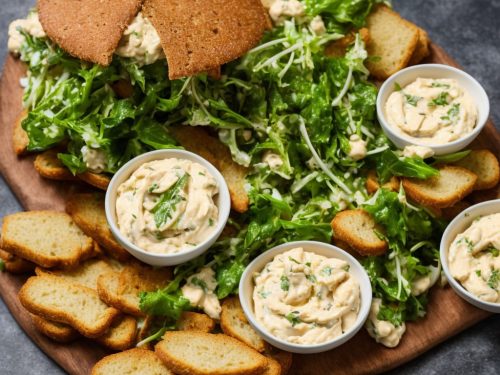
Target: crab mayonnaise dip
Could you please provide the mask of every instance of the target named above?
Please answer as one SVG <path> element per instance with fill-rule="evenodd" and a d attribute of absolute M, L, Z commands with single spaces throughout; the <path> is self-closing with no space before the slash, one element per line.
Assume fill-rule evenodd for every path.
<path fill-rule="evenodd" d="M 451 244 L 448 253 L 448 264 L 451 276 L 461 283 L 464 288 L 472 294 L 484 301 L 494 303 L 500 303 L 500 213 L 495 213 L 490 215 L 479 217 L 475 219 L 469 228 L 462 233 L 458 234 Z"/>
<path fill-rule="evenodd" d="M 117 192 L 116 209 L 117 221 L 120 232 L 130 241 L 145 251 L 153 253 L 170 254 L 189 250 L 206 240 L 215 229 L 218 219 L 218 208 L 215 202 L 215 198 L 219 190 L 216 180 L 202 165 L 188 160 L 172 158 L 147 162 L 134 171 L 128 179 L 120 185 Z"/>
<path fill-rule="evenodd" d="M 470 94 L 460 86 L 456 79 L 441 79 L 417 78 L 414 82 L 402 88 L 398 86 L 394 92 L 390 95 L 385 105 L 385 110 L 388 122 L 394 130 L 414 140 L 420 144 L 429 144 L 438 145 L 450 143 L 471 133 L 477 124 L 478 112 L 476 104 Z"/>
<path fill-rule="evenodd" d="M 359 283 L 349 271 L 349 264 L 344 260 L 322 256 L 299 247 L 285 252 L 276 256 L 272 261 L 268 263 L 260 273 L 254 275 L 254 290 L 253 295 L 254 309 L 256 320 L 273 336 L 292 343 L 307 345 L 324 343 L 332 340 L 346 332 L 355 324 L 360 307 L 360 288 Z"/>

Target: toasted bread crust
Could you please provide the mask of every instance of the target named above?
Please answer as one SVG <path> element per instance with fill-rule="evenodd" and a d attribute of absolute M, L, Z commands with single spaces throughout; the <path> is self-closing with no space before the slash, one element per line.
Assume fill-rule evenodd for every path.
<path fill-rule="evenodd" d="M 48 256 L 42 253 L 39 248 L 37 249 L 27 247 L 25 240 L 21 241 L 13 234 L 11 234 L 11 226 L 20 225 L 25 225 L 20 221 L 24 216 L 33 218 L 33 222 L 44 220 L 52 220 L 60 224 L 69 225 L 73 225 L 70 217 L 66 213 L 51 211 L 30 211 L 28 212 L 21 212 L 4 217 L 4 222 L 2 228 L 2 245 L 3 249 L 13 254 L 38 265 L 46 268 L 59 267 L 71 267 L 76 265 L 81 261 L 90 258 L 95 255 L 94 251 L 93 240 L 82 233 L 77 235 L 81 238 L 79 247 L 67 248 L 67 255 L 58 257 Z M 61 238 L 52 238 L 52 241 L 60 242 Z M 25 230 L 33 232 L 33 228 L 30 227 Z M 60 230 L 60 228 L 54 228 L 54 230 Z M 50 234 L 44 233 L 45 236 Z"/>
<path fill-rule="evenodd" d="M 414 52 L 409 61 L 409 65 L 414 65 L 419 63 L 430 54 L 429 45 L 430 41 L 427 32 L 421 28 L 418 28 L 419 37 L 417 45 Z"/>
<path fill-rule="evenodd" d="M 464 158 L 452 164 L 465 168 L 478 175 L 478 178 L 474 186 L 474 190 L 487 190 L 496 187 L 500 180 L 500 168 L 498 158 L 489 150 L 484 149 L 480 150 L 474 150 Z"/>
<path fill-rule="evenodd" d="M 228 148 L 217 139 L 208 134 L 205 130 L 200 127 L 184 126 L 179 126 L 172 129 L 172 132 L 177 141 L 187 150 L 198 154 L 206 159 L 216 167 L 220 171 L 227 183 L 231 199 L 231 208 L 240 213 L 247 212 L 249 205 L 249 198 L 245 188 L 246 178 L 248 169 L 234 162 Z"/>
<path fill-rule="evenodd" d="M 418 27 L 412 23 L 404 19 L 397 13 L 385 5 L 378 5 L 367 18 L 367 26 L 370 33 L 370 41 L 367 45 L 367 49 L 369 56 L 381 57 L 381 61 L 368 61 L 366 65 L 372 75 L 378 79 L 383 80 L 407 66 L 417 46 L 419 39 L 419 34 Z M 397 60 L 383 57 L 385 52 L 395 48 L 394 43 L 399 43 L 398 46 L 402 53 Z M 390 19 L 400 28 L 396 30 L 393 28 L 382 31 L 381 28 L 387 28 L 387 19 Z M 401 40 L 403 32 L 407 33 L 405 40 Z M 396 41 L 392 40 L 395 38 L 399 39 Z"/>
<path fill-rule="evenodd" d="M 366 183 L 366 188 L 368 193 L 371 194 L 375 193 L 380 187 L 380 186 L 376 172 L 373 169 L 368 172 Z M 381 186 L 392 191 L 399 191 L 400 185 L 400 180 L 396 176 L 392 176 L 390 180 Z"/>
<path fill-rule="evenodd" d="M 106 191 L 108 187 L 111 180 L 110 177 L 104 174 L 100 174 L 89 172 L 85 172 L 77 175 L 78 178 L 87 183 L 90 185 L 102 190 Z"/>
<path fill-rule="evenodd" d="M 56 276 L 45 276 L 33 276 L 24 284 L 19 293 L 19 298 L 21 303 L 27 310 L 33 314 L 38 315 L 48 320 L 67 324 L 75 329 L 83 335 L 90 338 L 95 338 L 101 336 L 106 332 L 113 322 L 119 311 L 111 307 L 106 307 L 102 304 L 103 313 L 96 314 L 95 318 L 92 325 L 85 323 L 78 319 L 75 315 L 64 310 L 63 306 L 51 307 L 49 302 L 35 301 L 33 298 L 39 289 L 46 287 L 48 285 L 57 289 L 61 296 L 72 293 L 80 297 L 85 296 L 86 301 L 90 303 L 94 303 L 99 299 L 97 293 L 93 290 L 89 288 L 67 282 Z"/>
<path fill-rule="evenodd" d="M 24 109 L 18 116 L 15 123 L 13 130 L 12 139 L 14 152 L 18 155 L 22 155 L 27 152 L 27 148 L 29 144 L 29 138 L 26 132 L 22 127 L 22 122 L 27 116 L 28 110 Z"/>
<path fill-rule="evenodd" d="M 12 274 L 23 274 L 32 272 L 35 268 L 35 264 L 12 254 L 4 250 L 0 249 L 0 258 L 4 263 L 6 271 Z"/>
<path fill-rule="evenodd" d="M 48 37 L 68 53 L 82 60 L 88 61 L 105 66 L 111 63 L 113 54 L 118 45 L 123 33 L 140 9 L 142 0 L 87 0 L 83 1 L 73 0 L 38 0 L 38 11 L 41 24 Z"/>
<path fill-rule="evenodd" d="M 387 251 L 388 247 L 387 242 L 380 239 L 373 233 L 368 232 L 376 230 L 382 232 L 382 230 L 375 222 L 371 215 L 365 211 L 359 210 L 348 210 L 338 213 L 334 218 L 331 223 L 334 234 L 334 238 L 339 240 L 345 243 L 362 255 L 382 255 Z M 364 237 L 359 235 L 359 231 L 365 232 Z M 369 235 L 370 239 L 365 238 Z"/>
<path fill-rule="evenodd" d="M 182 375 L 255 375 L 261 373 L 266 369 L 268 359 L 238 340 L 223 334 L 213 334 L 196 331 L 170 331 L 165 333 L 163 340 L 155 346 L 155 352 L 162 361 L 177 374 Z M 210 371 L 196 366 L 196 364 L 186 362 L 169 352 L 166 344 L 171 341 L 175 342 L 179 341 L 189 343 L 194 339 L 205 340 L 208 352 L 211 344 L 225 347 L 226 351 L 243 353 L 252 358 L 253 364 L 246 367 L 242 367 L 235 369 L 214 370 Z M 218 353 L 213 356 L 218 356 L 225 353 Z"/>
<path fill-rule="evenodd" d="M 130 316 L 118 316 L 105 334 L 95 339 L 99 343 L 112 350 L 121 351 L 128 349 L 134 346 L 137 334 L 137 323 L 136 319 Z"/>
<path fill-rule="evenodd" d="M 70 215 L 81 230 L 87 235 L 92 238 L 103 247 L 106 252 L 111 256 L 121 261 L 126 261 L 131 258 L 130 254 L 116 241 L 108 226 L 105 214 L 104 205 L 104 195 L 97 193 L 95 194 L 75 194 L 69 197 L 66 203 L 66 212 Z"/>
<path fill-rule="evenodd" d="M 263 352 L 265 349 L 265 342 L 250 325 L 241 307 L 238 297 L 229 297 L 223 301 L 220 322 L 221 328 L 224 333 L 241 341 L 259 352 Z"/>
<path fill-rule="evenodd" d="M 69 326 L 61 323 L 52 322 L 34 314 L 30 314 L 34 325 L 37 330 L 44 335 L 57 342 L 64 343 L 68 343 L 75 340 L 80 336 L 78 332 Z"/>
<path fill-rule="evenodd" d="M 158 32 L 169 66 L 169 79 L 176 79 L 212 70 L 241 56 L 258 43 L 268 26 L 268 20 L 266 12 L 259 0 L 214 0 L 206 1 L 194 0 L 172 1 L 167 2 L 162 0 L 144 0 L 143 12 L 150 20 Z"/>
<path fill-rule="evenodd" d="M 280 364 L 281 370 L 281 375 L 286 375 L 290 369 L 292 365 L 293 359 L 293 354 L 289 352 L 278 349 L 266 343 L 266 347 L 265 356 L 269 358 L 273 358 L 275 360 Z"/>
<path fill-rule="evenodd" d="M 181 317 L 178 322 L 178 329 L 185 331 L 200 331 L 208 333 L 212 331 L 215 327 L 215 321 L 207 315 L 194 312 L 186 311 L 182 313 Z"/>
<path fill-rule="evenodd" d="M 465 197 L 472 192 L 477 179 L 477 175 L 470 171 L 464 168 L 455 166 L 443 166 L 439 168 L 441 175 L 424 180 L 405 178 L 402 181 L 405 192 L 410 199 L 422 205 L 443 208 L 449 207 L 460 201 Z M 450 188 L 451 176 L 463 176 L 464 179 L 452 192 Z M 450 190 L 446 193 L 442 190 Z"/>
<path fill-rule="evenodd" d="M 160 360 L 153 351 L 135 348 L 126 351 L 110 355 L 105 357 L 95 364 L 91 372 L 91 375 L 117 375 L 122 373 L 144 375 L 174 375 Z"/>
<path fill-rule="evenodd" d="M 56 150 L 49 150 L 37 155 L 34 161 L 34 166 L 38 173 L 43 177 L 48 179 L 64 181 L 71 181 L 78 180 L 61 162 L 58 158 Z"/>

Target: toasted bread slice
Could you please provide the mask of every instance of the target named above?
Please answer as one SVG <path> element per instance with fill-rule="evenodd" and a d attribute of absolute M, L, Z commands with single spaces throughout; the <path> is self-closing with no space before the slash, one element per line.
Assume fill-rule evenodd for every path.
<path fill-rule="evenodd" d="M 169 268 L 154 269 L 151 267 L 135 265 L 126 266 L 121 272 L 109 272 L 98 277 L 97 288 L 100 298 L 105 302 L 123 312 L 138 317 L 143 317 L 145 314 L 141 311 L 139 306 L 140 298 L 139 296 L 140 292 L 154 291 L 165 286 L 170 281 L 172 273 Z"/>
<path fill-rule="evenodd" d="M 35 276 L 28 279 L 19 292 L 19 298 L 22 305 L 30 312 L 52 321 L 68 324 L 86 337 L 95 338 L 101 336 L 106 332 L 113 322 L 114 318 L 119 314 L 118 310 L 108 306 L 100 300 L 97 292 L 92 289 L 73 283 L 56 276 L 48 275 L 42 276 Z"/>
<path fill-rule="evenodd" d="M 409 65 L 414 65 L 419 63 L 430 54 L 429 45 L 430 41 L 427 32 L 421 28 L 418 28 L 418 42 L 414 52 L 409 61 Z"/>
<path fill-rule="evenodd" d="M 183 126 L 179 126 L 172 129 L 173 134 L 177 141 L 187 150 L 198 154 L 206 159 L 216 167 L 220 171 L 227 183 L 230 192 L 232 209 L 241 213 L 248 211 L 249 202 L 249 198 L 245 188 L 246 178 L 248 169 L 234 162 L 229 149 L 216 138 L 211 136 L 201 127 Z"/>
<path fill-rule="evenodd" d="M 105 214 L 104 203 L 104 194 L 94 193 L 96 194 L 75 194 L 69 197 L 66 203 L 66 210 L 83 232 L 94 239 L 98 243 L 99 243 L 110 256 L 121 261 L 126 261 L 131 258 L 130 254 L 116 241 L 109 228 Z"/>
<path fill-rule="evenodd" d="M 470 171 L 464 168 L 456 166 L 439 166 L 440 175 L 423 180 L 408 178 L 403 178 L 403 186 L 406 193 L 409 198 L 414 201 L 425 206 L 432 206 L 440 208 L 450 207 L 461 200 L 466 196 L 471 193 L 477 180 L 477 175 Z"/>
<path fill-rule="evenodd" d="M 57 151 L 53 150 L 49 150 L 37 155 L 34 161 L 34 166 L 38 173 L 43 177 L 48 179 L 65 181 L 69 181 L 78 180 L 62 163 L 57 156 Z"/>
<path fill-rule="evenodd" d="M 64 343 L 68 343 L 75 340 L 80 336 L 78 332 L 74 329 L 68 325 L 63 323 L 54 322 L 33 314 L 30 314 L 35 327 L 39 332 L 57 342 Z"/>
<path fill-rule="evenodd" d="M 97 342 L 112 350 L 121 351 L 131 348 L 135 343 L 137 332 L 137 322 L 135 318 L 126 315 L 124 316 L 118 316 L 106 333 L 96 339 Z"/>
<path fill-rule="evenodd" d="M 27 148 L 29 144 L 29 138 L 26 132 L 22 127 L 22 121 L 26 118 L 28 113 L 25 108 L 18 116 L 14 125 L 13 132 L 13 137 L 12 139 L 14 152 L 18 155 L 22 155 L 27 152 Z"/>
<path fill-rule="evenodd" d="M 355 32 L 352 32 L 342 38 L 335 41 L 331 43 L 327 46 L 325 50 L 325 54 L 330 57 L 344 57 L 346 53 L 348 47 L 355 42 L 356 34 Z M 366 28 L 362 28 L 357 31 L 360 35 L 361 38 L 365 44 L 369 42 L 370 38 L 369 30 Z"/>
<path fill-rule="evenodd" d="M 141 349 L 132 349 L 107 356 L 96 363 L 91 372 L 91 375 L 174 375 L 161 361 L 152 351 Z"/>
<path fill-rule="evenodd" d="M 462 200 L 449 207 L 441 209 L 442 213 L 442 217 L 446 220 L 451 221 L 463 211 L 471 206 L 469 202 Z"/>
<path fill-rule="evenodd" d="M 193 331 L 200 331 L 210 333 L 215 327 L 215 321 L 206 314 L 186 311 L 182 313 L 177 325 L 178 330 Z"/>
<path fill-rule="evenodd" d="M 47 211 L 32 211 L 16 213 L 5 217 L 2 229 L 2 245 L 3 249 L 20 257 L 45 268 L 60 267 L 70 267 L 94 255 L 93 240 L 85 235 L 75 224 L 69 215 L 61 212 Z"/>
<path fill-rule="evenodd" d="M 265 342 L 250 325 L 247 320 L 242 308 L 238 297 L 230 297 L 225 299 L 222 305 L 221 318 L 220 324 L 224 333 L 237 339 L 243 342 L 257 351 L 262 352 L 265 350 Z"/>
<path fill-rule="evenodd" d="M 217 374 L 232 375 L 259 374 L 266 369 L 267 361 L 265 357 L 241 342 L 227 335 L 206 333 L 198 331 L 171 331 L 165 333 L 163 340 L 155 346 L 155 352 L 165 364 L 177 374 L 184 375 L 200 375 Z"/>
<path fill-rule="evenodd" d="M 271 358 L 277 361 L 280 365 L 281 370 L 281 374 L 283 375 L 287 374 L 291 367 L 293 361 L 293 357 L 292 353 L 278 349 L 267 344 L 265 353 L 264 353 L 267 358 Z"/>
<path fill-rule="evenodd" d="M 0 250 L 0 258 L 4 263 L 6 271 L 12 274 L 23 274 L 32 272 L 35 268 L 35 264 L 32 263 L 14 255 L 1 249 Z"/>
<path fill-rule="evenodd" d="M 85 172 L 77 175 L 78 178 L 87 183 L 90 185 L 102 190 L 106 191 L 111 179 L 108 175 L 101 173 L 100 174 L 89 172 Z"/>
<path fill-rule="evenodd" d="M 59 270 L 48 270 L 38 267 L 36 268 L 35 272 L 38 276 L 51 275 L 60 277 L 70 282 L 87 287 L 92 289 L 97 290 L 97 280 L 99 276 L 106 273 L 113 272 L 113 268 L 108 263 L 103 260 L 95 259 L 91 259 L 74 268 Z"/>
<path fill-rule="evenodd" d="M 241 56 L 257 44 L 268 27 L 268 20 L 266 12 L 259 0 L 212 0 L 208 1 L 188 0 L 179 1 L 145 0 L 143 10 L 144 14 L 148 17 L 158 32 L 168 63 L 169 79 L 176 79 L 212 70 Z"/>
<path fill-rule="evenodd" d="M 491 151 L 484 149 L 480 150 L 472 150 L 467 156 L 453 164 L 460 167 L 466 168 L 476 174 L 478 178 L 474 186 L 474 190 L 486 190 L 495 187 L 500 182 L 500 169 L 498 159 Z"/>
<path fill-rule="evenodd" d="M 372 75 L 378 79 L 383 80 L 400 70 L 406 67 L 415 51 L 419 41 L 419 31 L 418 27 L 406 20 L 400 17 L 400 15 L 385 5 L 378 5 L 367 18 L 367 26 L 370 36 L 370 40 L 367 46 L 368 55 L 374 59 L 367 61 L 366 65 Z"/>
<path fill-rule="evenodd" d="M 276 360 L 271 357 L 266 357 L 267 361 L 267 364 L 266 368 L 262 374 L 263 375 L 280 375 L 284 374 L 282 371 L 280 363 Z"/>
<path fill-rule="evenodd" d="M 368 172 L 366 183 L 366 188 L 368 193 L 371 194 L 375 193 L 380 187 L 380 186 L 376 172 L 373 169 Z M 400 180 L 396 176 L 392 176 L 390 180 L 383 184 L 382 187 L 395 192 L 399 191 L 400 185 Z"/>
<path fill-rule="evenodd" d="M 48 37 L 68 53 L 80 59 L 105 66 L 110 65 L 114 53 L 125 30 L 139 11 L 143 0 L 88 0 L 84 1 L 74 0 L 38 0 L 38 9 L 40 21 Z"/>
<path fill-rule="evenodd" d="M 379 238 L 375 231 L 383 232 L 382 228 L 378 226 L 370 214 L 363 210 L 349 210 L 343 211 L 337 214 L 332 221 L 331 225 L 334 233 L 334 238 L 342 241 L 346 243 L 353 249 L 362 255 L 382 255 L 387 251 L 388 247 L 387 242 Z"/>

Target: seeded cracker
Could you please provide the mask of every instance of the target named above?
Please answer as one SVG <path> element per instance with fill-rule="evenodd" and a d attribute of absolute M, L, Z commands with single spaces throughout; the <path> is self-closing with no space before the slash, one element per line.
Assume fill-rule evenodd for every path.
<path fill-rule="evenodd" d="M 266 12 L 259 0 L 145 0 L 143 11 L 153 24 L 160 36 L 161 42 L 168 61 L 170 79 L 175 79 L 211 70 L 221 65 L 238 58 L 258 43 L 268 26 L 268 21 Z"/>
<path fill-rule="evenodd" d="M 38 9 L 40 21 L 44 30 L 49 38 L 70 54 L 83 60 L 106 66 L 111 63 L 113 54 L 118 45 L 124 31 L 131 22 L 140 9 L 143 0 L 87 0 L 83 1 L 75 0 L 38 0 Z"/>

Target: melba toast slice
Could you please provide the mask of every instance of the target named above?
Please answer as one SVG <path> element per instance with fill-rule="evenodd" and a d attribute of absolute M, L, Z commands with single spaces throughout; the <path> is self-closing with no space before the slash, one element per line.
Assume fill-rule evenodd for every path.
<path fill-rule="evenodd" d="M 171 331 L 164 334 L 163 340 L 155 346 L 155 351 L 162 361 L 178 375 L 206 375 L 210 374 L 229 375 L 241 375 L 260 374 L 267 368 L 267 358 L 238 340 L 223 334 L 213 334 L 196 331 Z"/>
<path fill-rule="evenodd" d="M 152 351 L 141 349 L 132 349 L 119 353 L 110 355 L 105 357 L 95 364 L 90 375 L 174 375 L 160 360 Z"/>
<path fill-rule="evenodd" d="M 83 335 L 87 337 L 93 338 L 101 336 L 106 332 L 113 322 L 115 317 L 119 314 L 118 310 L 108 306 L 99 299 L 98 293 L 89 288 L 75 284 L 56 276 L 45 275 L 43 276 L 35 276 L 28 279 L 19 292 L 19 298 L 22 305 L 31 313 L 52 321 L 67 324 L 75 329 Z"/>
<path fill-rule="evenodd" d="M 16 213 L 5 217 L 2 229 L 2 248 L 7 251 L 45 268 L 60 267 L 71 267 L 94 255 L 93 240 L 82 232 L 75 224 L 69 215 L 65 213 L 52 211 L 32 211 Z"/>

